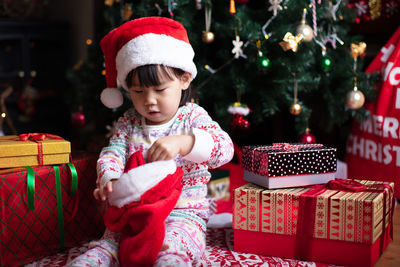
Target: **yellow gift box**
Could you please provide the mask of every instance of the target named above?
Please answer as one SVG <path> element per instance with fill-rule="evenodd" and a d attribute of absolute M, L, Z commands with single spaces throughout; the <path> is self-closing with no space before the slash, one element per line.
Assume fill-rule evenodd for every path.
<path fill-rule="evenodd" d="M 67 141 L 60 137 L 55 135 L 42 133 L 28 133 L 30 134 L 25 134 L 9 136 L 0 136 L 0 168 L 8 168 L 26 166 L 48 165 L 68 163 L 70 158 L 71 146 L 69 141 Z"/>

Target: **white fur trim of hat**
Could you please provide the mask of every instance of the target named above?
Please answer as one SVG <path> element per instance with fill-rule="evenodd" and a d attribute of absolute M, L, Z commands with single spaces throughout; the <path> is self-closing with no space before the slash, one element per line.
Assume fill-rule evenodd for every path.
<path fill-rule="evenodd" d="M 147 191 L 152 188 L 169 175 L 175 173 L 177 169 L 176 163 L 172 159 L 167 161 L 158 161 L 145 164 L 132 169 L 122 175 L 117 181 L 113 182 L 113 191 L 108 196 L 109 205 L 120 208 L 130 203 L 140 201 L 142 195 Z"/>

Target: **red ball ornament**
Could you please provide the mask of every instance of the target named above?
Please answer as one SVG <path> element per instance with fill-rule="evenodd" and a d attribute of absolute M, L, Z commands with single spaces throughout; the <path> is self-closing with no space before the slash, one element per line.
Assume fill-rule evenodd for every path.
<path fill-rule="evenodd" d="M 71 116 L 72 125 L 77 127 L 81 127 L 85 125 L 86 123 L 86 118 L 84 113 L 80 111 L 74 112 Z"/>
<path fill-rule="evenodd" d="M 246 4 L 250 1 L 248 0 L 236 0 L 236 3 L 241 4 Z"/>
<path fill-rule="evenodd" d="M 308 143 L 312 144 L 316 143 L 316 139 L 314 135 L 312 134 L 311 133 L 309 128 L 307 128 L 305 133 L 304 131 L 304 133 L 300 135 L 299 140 L 299 142 L 304 143 Z"/>

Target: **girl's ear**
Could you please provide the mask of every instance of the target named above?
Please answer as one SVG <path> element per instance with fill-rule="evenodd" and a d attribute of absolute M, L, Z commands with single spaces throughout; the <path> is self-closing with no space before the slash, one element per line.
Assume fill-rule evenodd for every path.
<path fill-rule="evenodd" d="M 188 89 L 189 86 L 191 82 L 191 79 L 192 75 L 190 73 L 186 72 L 181 76 L 182 88 L 183 86 L 182 90 L 184 90 Z"/>

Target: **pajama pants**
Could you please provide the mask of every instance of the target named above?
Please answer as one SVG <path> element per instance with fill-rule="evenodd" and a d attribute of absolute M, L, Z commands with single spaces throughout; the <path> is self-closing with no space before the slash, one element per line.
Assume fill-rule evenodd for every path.
<path fill-rule="evenodd" d="M 154 266 L 165 267 L 171 266 L 175 267 L 180 266 L 192 266 L 192 262 L 200 257 L 205 250 L 206 242 L 205 238 L 206 232 L 206 221 L 209 214 L 208 202 L 205 198 L 200 201 L 187 201 L 195 197 L 193 190 L 188 189 L 184 190 L 175 208 L 170 214 L 166 220 L 166 231 L 164 241 L 161 249 L 158 255 Z M 89 266 L 94 267 L 119 266 L 118 256 L 119 240 L 120 235 L 107 230 L 101 239 L 90 243 L 88 251 L 69 262 L 66 266 L 71 267 L 76 267 Z M 184 210 L 178 207 L 186 207 Z"/>

